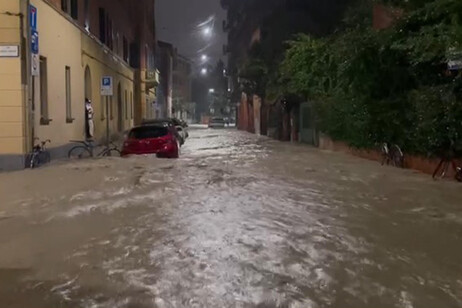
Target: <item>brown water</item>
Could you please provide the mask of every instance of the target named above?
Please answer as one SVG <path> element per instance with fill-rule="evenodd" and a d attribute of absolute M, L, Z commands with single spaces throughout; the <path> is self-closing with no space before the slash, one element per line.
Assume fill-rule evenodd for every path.
<path fill-rule="evenodd" d="M 287 144 L 232 130 L 203 130 L 192 130 L 180 160 L 160 160 L 150 157 L 98 160 L 56 164 L 39 170 L 0 174 L 0 307 L 17 308 L 88 307 L 94 308 L 235 307 L 462 307 L 462 185 L 448 181 L 432 182 L 431 177 L 410 171 L 381 166 L 377 163 L 337 153 L 324 152 L 309 147 Z"/>

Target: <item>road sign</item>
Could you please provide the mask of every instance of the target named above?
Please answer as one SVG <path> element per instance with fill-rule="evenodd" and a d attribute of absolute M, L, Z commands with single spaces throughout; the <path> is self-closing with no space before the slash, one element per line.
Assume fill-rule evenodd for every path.
<path fill-rule="evenodd" d="M 113 78 L 110 76 L 103 76 L 101 80 L 101 95 L 104 96 L 112 96 L 113 94 Z"/>
<path fill-rule="evenodd" d="M 8 45 L 4 46 L 0 46 L 0 57 L 19 57 L 19 46 L 17 45 Z"/>
<path fill-rule="evenodd" d="M 35 30 L 31 30 L 31 52 L 34 54 L 38 54 L 39 52 L 39 35 L 37 31 Z"/>
<path fill-rule="evenodd" d="M 37 8 L 32 5 L 30 5 L 29 12 L 29 21 L 31 30 L 33 30 L 37 31 Z"/>
<path fill-rule="evenodd" d="M 40 74 L 40 60 L 39 55 L 35 54 L 32 54 L 31 61 L 31 72 L 32 76 L 39 76 Z"/>

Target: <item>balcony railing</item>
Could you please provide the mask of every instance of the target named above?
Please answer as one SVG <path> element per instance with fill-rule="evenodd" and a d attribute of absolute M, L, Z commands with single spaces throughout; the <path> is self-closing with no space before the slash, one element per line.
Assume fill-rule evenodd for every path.
<path fill-rule="evenodd" d="M 150 87 L 153 87 L 159 85 L 160 81 L 160 72 L 156 69 L 154 70 L 146 70 L 145 80 L 146 84 Z"/>

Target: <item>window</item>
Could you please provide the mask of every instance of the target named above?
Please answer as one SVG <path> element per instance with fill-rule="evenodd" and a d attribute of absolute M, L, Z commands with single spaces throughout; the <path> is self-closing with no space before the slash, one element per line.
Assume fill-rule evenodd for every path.
<path fill-rule="evenodd" d="M 99 38 L 102 43 L 106 43 L 106 36 L 107 32 L 106 27 L 106 16 L 105 9 L 103 8 L 99 8 Z"/>
<path fill-rule="evenodd" d="M 68 1 L 70 0 L 61 0 L 61 7 L 62 11 L 68 13 L 69 9 L 69 3 Z"/>
<path fill-rule="evenodd" d="M 71 71 L 70 67 L 66 66 L 65 71 L 66 94 L 66 123 L 72 123 L 74 119 L 72 117 L 72 105 L 71 86 Z"/>
<path fill-rule="evenodd" d="M 107 14 L 106 26 L 107 25 L 106 43 L 107 46 L 112 50 L 113 50 L 113 26 L 112 21 Z"/>
<path fill-rule="evenodd" d="M 149 69 L 150 68 L 150 64 L 149 59 L 150 61 L 149 54 L 149 48 L 146 44 L 145 49 L 145 67 Z"/>
<path fill-rule="evenodd" d="M 40 123 L 42 125 L 48 125 L 50 122 L 48 110 L 48 91 L 47 68 L 47 59 L 44 57 L 40 57 L 40 116 L 41 114 Z"/>
<path fill-rule="evenodd" d="M 135 118 L 134 117 L 133 101 L 133 94 L 134 93 L 130 92 L 130 109 L 131 119 Z"/>
<path fill-rule="evenodd" d="M 76 20 L 78 19 L 78 0 L 61 0 L 61 7 L 62 11 L 68 14 L 70 14 L 71 17 Z"/>
<path fill-rule="evenodd" d="M 123 38 L 123 54 L 122 56 L 124 61 L 129 62 L 129 51 L 128 42 L 125 36 Z"/>
<path fill-rule="evenodd" d="M 128 92 L 129 91 L 125 90 L 124 95 L 124 107 L 125 119 L 128 119 Z"/>
<path fill-rule="evenodd" d="M 84 3 L 84 15 L 85 21 L 84 19 L 85 27 L 86 31 L 89 32 L 90 30 L 90 26 L 89 9 L 89 0 L 85 0 Z"/>
<path fill-rule="evenodd" d="M 78 20 L 78 0 L 70 0 L 70 15 L 74 20 Z"/>
<path fill-rule="evenodd" d="M 115 31 L 115 37 L 114 48 L 114 52 L 115 54 L 120 55 L 120 37 L 119 32 Z"/>
<path fill-rule="evenodd" d="M 142 140 L 145 139 L 159 138 L 165 136 L 169 133 L 169 129 L 167 127 L 157 126 L 141 126 L 143 127 L 138 127 L 131 130 L 129 134 L 129 138 L 132 139 Z"/>

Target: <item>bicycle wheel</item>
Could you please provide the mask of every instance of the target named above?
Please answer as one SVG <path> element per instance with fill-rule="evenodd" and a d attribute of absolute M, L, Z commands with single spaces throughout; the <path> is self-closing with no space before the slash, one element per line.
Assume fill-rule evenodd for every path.
<path fill-rule="evenodd" d="M 68 157 L 71 159 L 82 159 L 89 158 L 91 157 L 91 153 L 89 149 L 83 146 L 74 146 L 68 153 Z"/>
<path fill-rule="evenodd" d="M 462 182 L 462 168 L 458 167 L 456 170 L 456 173 L 455 178 L 458 182 Z"/>
<path fill-rule="evenodd" d="M 101 154 L 101 156 L 106 157 L 120 157 L 121 155 L 121 154 L 120 150 L 113 148 L 111 149 L 109 149 L 105 151 Z"/>
<path fill-rule="evenodd" d="M 439 164 L 435 170 L 433 174 L 433 179 L 437 180 L 439 179 L 443 179 L 445 176 L 449 167 L 449 164 L 450 162 L 446 160 L 442 160 Z"/>
<path fill-rule="evenodd" d="M 30 159 L 29 165 L 30 169 L 33 169 L 39 166 L 39 158 L 38 153 L 33 153 Z"/>
<path fill-rule="evenodd" d="M 404 155 L 401 149 L 398 145 L 393 145 L 392 150 L 393 155 L 392 158 L 393 164 L 395 167 L 404 168 Z"/>

